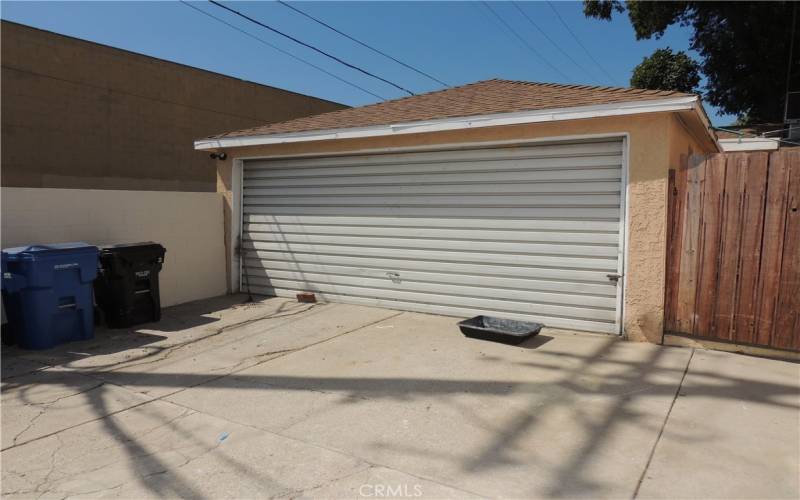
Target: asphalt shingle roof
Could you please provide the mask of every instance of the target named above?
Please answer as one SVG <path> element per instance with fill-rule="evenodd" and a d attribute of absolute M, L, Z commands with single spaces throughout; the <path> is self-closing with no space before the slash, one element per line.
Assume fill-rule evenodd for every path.
<path fill-rule="evenodd" d="M 276 123 L 217 135 L 211 138 L 257 136 L 331 129 L 353 128 L 450 118 L 603 104 L 651 100 L 691 95 L 678 92 L 629 88 L 558 84 L 492 79 L 423 94 Z"/>

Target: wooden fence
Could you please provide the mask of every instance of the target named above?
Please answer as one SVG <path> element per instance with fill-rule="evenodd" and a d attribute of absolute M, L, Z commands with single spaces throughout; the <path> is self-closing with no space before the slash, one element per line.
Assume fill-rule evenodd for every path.
<path fill-rule="evenodd" d="M 745 344 L 800 351 L 800 192 L 800 148 L 770 152 L 732 153 L 686 158 L 679 169 L 670 173 L 665 321 L 665 332 Z"/>

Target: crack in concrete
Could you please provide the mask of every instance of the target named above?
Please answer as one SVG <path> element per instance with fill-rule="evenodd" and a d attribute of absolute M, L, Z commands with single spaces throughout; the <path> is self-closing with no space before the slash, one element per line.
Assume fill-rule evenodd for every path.
<path fill-rule="evenodd" d="M 215 372 L 227 370 L 230 373 L 237 372 L 257 365 L 270 360 L 274 356 L 289 354 L 297 351 L 300 348 L 291 348 L 289 349 L 284 349 L 266 352 L 247 357 L 230 366 L 223 367 L 212 370 L 210 370 Z"/>
<path fill-rule="evenodd" d="M 286 494 L 279 495 L 273 498 L 293 498 L 298 495 L 309 493 L 313 491 L 318 490 L 336 482 L 342 481 L 374 468 L 381 467 L 370 463 L 365 462 L 365 467 L 357 469 L 351 472 L 338 477 L 329 479 L 321 483 L 306 488 L 298 489 L 289 489 Z"/>
<path fill-rule="evenodd" d="M 187 411 L 147 432 L 151 432 L 156 429 L 169 425 L 179 419 L 198 413 L 206 414 L 193 408 L 170 401 L 165 398 L 199 385 L 204 385 L 228 376 L 234 375 L 240 371 L 251 368 L 278 358 L 319 345 L 396 317 L 405 313 L 401 311 L 396 313 L 321 340 L 296 348 L 257 354 L 246 359 L 270 357 L 238 370 L 235 369 L 241 362 L 234 366 L 234 370 L 219 376 L 159 397 L 131 406 L 67 428 L 18 444 L 14 444 L 2 450 L 3 451 L 28 444 L 51 436 L 55 437 L 59 444 L 52 454 L 50 464 L 44 478 L 31 490 L 16 492 L 4 492 L 3 495 L 30 493 L 40 493 L 38 499 L 48 493 L 56 492 L 64 493 L 52 488 L 51 477 L 55 472 L 55 467 L 58 455 L 64 446 L 60 434 L 66 431 L 131 410 L 156 401 L 160 401 L 187 409 Z M 287 439 L 291 439 L 312 446 L 354 458 L 369 465 L 353 474 L 361 472 L 375 466 L 390 468 L 383 465 L 372 463 L 361 458 L 342 451 L 328 448 L 315 443 L 308 442 L 292 437 L 272 432 L 250 425 L 238 422 L 211 414 L 207 414 L 213 418 L 218 418 L 263 432 L 267 432 Z M 80 392 L 56 398 L 53 402 L 93 390 L 107 383 L 129 390 L 126 386 L 103 381 L 98 384 Z M 206 455 L 218 447 L 222 443 L 216 443 L 215 445 L 207 449 L 195 457 L 190 459 L 174 468 L 179 469 Z M 117 462 L 112 462 L 95 469 L 87 471 L 80 471 L 74 474 L 61 477 L 61 480 L 81 474 L 92 473 L 103 469 Z M 236 326 L 245 326 L 266 319 L 273 319 L 274 316 L 254 319 L 237 323 Z M 142 476 L 145 478 L 166 473 L 169 469 Z M 100 491 L 116 489 L 128 484 L 130 480 L 114 487 L 101 489 Z M 176 450 L 158 450 L 148 454 L 161 453 L 165 451 L 174 451 L 185 458 L 184 454 Z M 226 329 L 233 328 L 235 325 L 227 325 L 212 335 L 217 335 Z M 289 314 L 280 317 L 293 315 L 310 310 L 315 306 L 311 307 Z M 127 441 L 119 441 L 101 450 L 124 444 Z M 187 345 L 209 338 L 209 335 L 191 342 L 182 345 Z M 342 478 L 335 478 L 317 487 L 319 487 Z M 91 492 L 76 493 L 82 495 L 90 494 Z M 136 457 L 149 455 L 145 454 Z M 442 485 L 452 488 L 452 486 Z M 67 494 L 64 498 L 72 494 Z"/>
<path fill-rule="evenodd" d="M 31 419 L 26 427 L 16 434 L 12 440 L 12 444 L 9 448 L 17 445 L 17 442 L 20 437 L 31 428 L 32 428 L 38 419 L 46 412 L 46 408 L 37 408 L 39 413 L 33 417 Z M 34 405 L 27 405 L 30 406 L 36 406 Z"/>
<path fill-rule="evenodd" d="M 38 360 L 32 360 L 24 357 L 20 355 L 9 355 L 9 357 L 27 362 L 39 364 L 40 366 L 36 368 L 26 371 L 12 375 L 2 376 L 2 381 L 4 382 L 28 375 L 30 375 L 47 369 L 52 367 L 53 365 L 48 364 L 42 362 Z M 2 364 L 7 363 L 3 359 Z"/>
<path fill-rule="evenodd" d="M 91 495 L 103 492 L 109 492 L 118 489 L 120 489 L 128 483 L 127 481 L 111 487 L 106 487 L 84 492 L 72 493 L 66 494 L 64 498 L 78 498 L 84 496 Z"/>
<path fill-rule="evenodd" d="M 647 472 L 655 455 L 657 447 L 662 437 L 673 409 L 689 371 L 691 362 L 696 349 L 692 349 L 680 380 L 667 412 L 648 456 L 648 458 L 643 469 L 631 498 L 635 499 L 637 498 L 642 485 L 646 477 Z"/>
<path fill-rule="evenodd" d="M 182 388 L 171 393 L 163 395 L 153 400 L 166 400 L 165 398 L 170 397 L 197 386 L 209 384 L 228 376 L 234 375 L 239 372 L 245 370 L 259 366 L 264 363 L 322 344 L 336 339 L 340 337 L 368 327 L 389 319 L 391 319 L 404 313 L 402 311 L 397 313 L 357 327 L 347 331 L 339 333 L 330 337 L 293 349 L 287 350 L 282 353 L 237 370 L 233 370 L 215 377 Z M 262 356 L 267 355 L 270 353 L 265 353 L 256 356 Z"/>
<path fill-rule="evenodd" d="M 12 445 L 2 449 L 2 452 L 22 446 L 25 446 L 29 444 L 64 432 L 93 422 L 107 418 L 126 411 L 131 410 L 150 403 L 158 399 L 150 399 L 152 400 L 143 401 L 128 407 L 122 408 L 83 422 L 80 422 L 65 428 L 40 436 L 31 439 L 22 443 L 16 445 Z M 116 384 L 110 384 L 115 386 L 125 388 Z M 136 391 L 128 391 L 134 393 Z"/>
<path fill-rule="evenodd" d="M 371 468 L 382 468 L 400 473 L 422 481 L 425 481 L 454 490 L 472 495 L 478 498 L 487 498 L 486 495 L 451 484 L 445 483 L 435 478 L 422 476 L 405 470 L 402 470 L 387 464 L 373 461 L 352 453 L 350 451 L 331 447 L 318 443 L 307 440 L 291 435 L 283 434 L 283 431 L 275 431 L 259 427 L 255 425 L 218 415 L 206 413 L 198 410 L 198 413 L 222 420 L 237 425 L 299 443 L 357 460 L 369 466 L 360 471 L 367 470 Z M 180 403 L 168 400 L 167 403 L 189 409 L 191 408 Z M 365 326 L 370 326 L 384 320 L 380 320 Z M 337 480 L 337 477 L 327 482 L 327 484 Z M 384 319 L 390 319 L 398 315 L 394 315 Z"/>
<path fill-rule="evenodd" d="M 84 394 L 104 385 L 103 381 L 86 389 L 66 395 L 58 397 L 50 401 L 39 402 L 35 403 L 31 402 L 25 403 L 24 407 L 34 407 L 38 409 L 39 413 L 33 417 L 25 428 L 16 434 L 12 440 L 12 444 L 7 449 L 16 446 L 20 437 L 34 426 L 37 420 L 49 410 L 51 406 L 65 399 Z"/>
<path fill-rule="evenodd" d="M 81 390 L 80 391 L 61 396 L 49 401 L 40 402 L 36 403 L 27 403 L 28 405 L 35 406 L 50 406 L 62 400 L 66 399 L 83 394 L 87 393 L 99 387 L 103 386 L 106 382 L 100 382 L 92 386 Z"/>
<path fill-rule="evenodd" d="M 314 308 L 317 304 L 305 308 L 283 314 L 272 312 L 266 315 L 225 325 L 204 336 L 186 341 L 172 346 L 152 348 L 154 351 L 132 361 L 123 361 L 109 365 L 107 365 L 107 371 L 112 372 L 124 368 L 131 368 L 155 363 L 167 359 L 175 352 L 187 347 L 207 340 L 216 337 L 229 330 L 248 326 L 263 321 L 273 319 L 280 319 L 297 315 L 309 311 Z M 157 358 L 149 359 L 154 356 L 158 356 Z"/>
<path fill-rule="evenodd" d="M 3 492 L 3 495 L 33 493 L 40 493 L 40 497 L 48 493 L 65 493 L 64 498 L 79 495 L 84 495 L 118 488 L 130 483 L 133 479 L 124 481 L 118 485 L 85 492 L 69 492 L 60 490 L 53 481 L 61 482 L 78 476 L 82 476 L 103 470 L 129 459 L 139 459 L 167 451 L 174 451 L 186 459 L 186 455 L 178 450 L 157 450 L 150 452 L 126 456 L 121 459 L 108 462 L 94 468 L 82 470 L 69 474 L 63 474 L 56 480 L 49 479 L 55 470 L 56 455 L 65 446 L 59 435 L 54 435 L 60 444 L 51 457 L 51 461 L 44 479 L 37 484 L 33 489 L 10 492 Z M 199 413 L 191 409 L 185 409 L 182 413 L 152 428 L 146 429 L 142 433 L 151 433 L 161 428 L 168 426 L 181 419 Z M 128 442 L 135 441 L 135 436 L 127 439 L 114 441 L 111 445 L 89 451 L 98 452 L 122 446 Z M 177 467 L 181 467 L 195 458 L 189 458 L 187 462 Z M 208 453 L 206 449 L 202 454 Z M 19 473 L 14 473 L 19 476 Z"/>
<path fill-rule="evenodd" d="M 171 425 L 180 420 L 198 413 L 197 411 L 190 408 L 184 408 L 184 411 L 178 415 L 151 428 L 141 431 L 143 433 L 150 434 L 158 430 Z M 103 447 L 93 451 L 102 451 L 120 446 L 119 445 L 134 441 L 137 436 L 133 436 L 122 440 L 116 440 L 108 446 Z M 147 456 L 151 453 L 145 453 L 137 456 Z M 107 466 L 107 464 L 99 468 Z"/>
<path fill-rule="evenodd" d="M 228 372 L 180 389 L 178 390 L 115 412 L 111 412 L 106 415 L 59 430 L 18 444 L 14 444 L 0 451 L 4 451 L 52 436 L 71 429 L 136 408 L 154 401 L 166 401 L 166 398 L 197 386 L 207 384 L 228 376 L 233 375 L 240 371 L 258 366 L 264 363 L 329 341 L 393 318 L 405 313 L 401 311 L 352 329 L 301 347 L 258 354 L 254 357 L 274 356 L 245 367 L 239 370 L 234 369 Z M 107 381 L 102 381 L 83 393 L 107 383 L 122 388 L 131 392 L 138 393 L 122 385 Z M 251 324 L 266 318 L 245 321 L 239 324 Z M 300 311 L 308 311 L 314 307 L 313 305 Z M 93 375 L 82 373 L 82 375 L 97 378 Z M 196 411 L 192 408 L 178 405 Z M 291 312 L 292 316 L 298 312 Z M 201 340 L 209 337 L 203 337 Z M 78 394 L 76 393 L 66 397 Z M 169 400 L 173 404 L 177 404 Z"/>
<path fill-rule="evenodd" d="M 36 498 L 40 498 L 47 493 L 47 489 L 40 491 L 50 483 L 50 478 L 55 471 L 55 467 L 57 459 L 58 454 L 64 446 L 64 443 L 60 436 L 54 435 L 58 443 L 58 447 L 52 453 L 48 471 L 42 481 L 39 482 L 35 487 L 33 491 L 37 493 L 42 493 Z"/>
<path fill-rule="evenodd" d="M 16 436 L 11 446 L 4 448 L 0 451 L 5 451 L 70 429 L 138 407 L 153 401 L 161 400 L 190 388 L 209 383 L 242 370 L 257 366 L 263 363 L 336 338 L 394 317 L 403 313 L 401 312 L 376 321 L 316 342 L 296 348 L 272 351 L 251 356 L 234 364 L 228 372 L 180 389 L 142 403 L 84 422 L 20 443 L 16 443 L 19 436 L 29 428 L 26 428 Z M 305 308 L 285 314 L 275 316 L 273 312 L 269 315 L 224 326 L 211 335 L 205 336 L 195 340 L 172 347 L 183 347 L 206 339 L 219 334 L 229 329 L 240 326 L 248 326 L 263 320 L 288 317 L 309 311 L 319 304 L 315 304 Z M 57 398 L 55 401 L 86 392 L 106 384 L 117 386 L 134 393 L 141 394 L 139 391 L 135 391 L 122 384 L 118 384 L 101 378 L 97 375 L 83 372 L 77 372 L 82 375 L 100 380 L 98 384 L 84 391 Z M 122 368 L 147 364 L 167 358 L 171 352 L 162 358 L 133 365 L 118 366 L 118 368 Z M 256 362 L 238 369 L 243 363 L 255 358 Z M 224 370 L 229 367 L 224 367 L 216 370 Z"/>

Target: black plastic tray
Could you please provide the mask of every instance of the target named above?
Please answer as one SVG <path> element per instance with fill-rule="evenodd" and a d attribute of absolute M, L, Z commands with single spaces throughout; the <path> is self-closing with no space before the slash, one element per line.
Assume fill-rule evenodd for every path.
<path fill-rule="evenodd" d="M 463 334 L 467 337 L 515 345 L 519 344 L 532 337 L 538 334 L 544 325 L 536 322 L 528 322 L 512 320 L 480 315 L 460 322 L 458 324 Z"/>

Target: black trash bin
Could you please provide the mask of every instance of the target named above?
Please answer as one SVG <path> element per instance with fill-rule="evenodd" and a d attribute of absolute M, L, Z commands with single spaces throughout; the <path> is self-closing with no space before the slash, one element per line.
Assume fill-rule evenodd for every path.
<path fill-rule="evenodd" d="M 161 314 L 159 283 L 159 273 L 164 261 L 165 249 L 162 245 L 152 242 L 122 244 L 100 247 L 99 264 L 99 272 L 94 284 L 96 301 L 103 314 L 106 324 L 113 328 L 122 328 L 160 320 Z"/>

